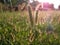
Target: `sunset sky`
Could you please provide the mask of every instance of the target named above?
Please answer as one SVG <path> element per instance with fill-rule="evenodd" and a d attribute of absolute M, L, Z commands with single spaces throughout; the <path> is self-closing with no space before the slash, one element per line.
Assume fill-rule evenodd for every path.
<path fill-rule="evenodd" d="M 42 2 L 46 2 L 53 3 L 55 8 L 57 9 L 60 4 L 60 0 L 39 0 L 37 1 L 44 3 Z M 32 0 L 29 1 L 32 2 Z"/>

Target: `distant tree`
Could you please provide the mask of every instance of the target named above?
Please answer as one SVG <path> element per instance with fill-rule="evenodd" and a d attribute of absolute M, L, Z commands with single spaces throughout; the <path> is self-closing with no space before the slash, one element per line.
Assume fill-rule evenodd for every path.
<path fill-rule="evenodd" d="M 4 3 L 4 0 L 0 0 L 0 3 Z"/>
<path fill-rule="evenodd" d="M 59 11 L 60 9 L 60 4 L 59 6 Z"/>
<path fill-rule="evenodd" d="M 0 2 L 7 6 L 9 6 L 9 8 L 10 10 L 19 3 L 19 4 L 23 5 L 21 4 L 25 3 L 25 5 L 23 9 L 22 9 L 23 11 L 25 7 L 26 7 L 29 0 L 0 0 Z"/>
<path fill-rule="evenodd" d="M 21 10 L 22 11 L 25 9 L 29 1 L 30 0 L 18 0 L 18 2 L 17 3 L 21 5 L 22 6 L 23 6 Z"/>

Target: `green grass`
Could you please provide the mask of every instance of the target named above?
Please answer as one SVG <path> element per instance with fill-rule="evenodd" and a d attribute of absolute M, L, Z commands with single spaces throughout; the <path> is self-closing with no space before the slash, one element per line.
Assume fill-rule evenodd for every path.
<path fill-rule="evenodd" d="M 25 15 L 21 14 L 21 12 L 2 12 L 4 13 L 0 13 L 0 45 L 60 45 L 60 24 L 57 23 L 57 24 L 54 22 L 52 25 L 54 26 L 54 30 L 52 34 L 48 34 L 45 32 L 46 28 L 46 24 L 41 24 L 43 25 L 38 24 L 37 26 L 32 29 L 31 30 L 30 24 L 27 18 L 26 14 L 24 12 Z M 55 23 L 56 25 L 54 25 Z M 31 40 L 33 41 L 30 41 Z"/>

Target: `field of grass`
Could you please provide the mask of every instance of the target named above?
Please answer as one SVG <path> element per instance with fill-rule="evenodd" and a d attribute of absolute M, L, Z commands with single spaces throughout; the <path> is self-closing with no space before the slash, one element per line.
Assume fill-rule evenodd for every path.
<path fill-rule="evenodd" d="M 24 11 L 22 12 L 1 12 L 0 15 L 0 45 L 60 45 L 60 11 L 40 11 L 38 16 L 38 24 L 32 27 L 31 26 L 29 19 L 28 13 Z M 40 24 L 39 20 L 40 21 L 39 17 L 40 18 L 41 17 L 46 17 L 44 16 L 48 14 L 51 14 L 53 18 L 53 20 L 51 24 L 53 27 L 53 29 L 51 33 L 48 31 L 47 33 L 47 28 L 48 26 L 47 27 L 48 23 Z M 33 16 L 34 18 L 34 15 Z M 49 26 L 49 28 L 50 28 L 50 27 Z"/>

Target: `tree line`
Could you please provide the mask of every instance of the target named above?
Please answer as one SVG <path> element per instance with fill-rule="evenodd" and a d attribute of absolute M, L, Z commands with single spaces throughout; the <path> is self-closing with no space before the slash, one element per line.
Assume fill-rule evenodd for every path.
<path fill-rule="evenodd" d="M 11 9 L 17 5 L 18 5 L 18 3 L 22 5 L 22 3 L 26 3 L 30 0 L 0 0 L 0 4 L 1 3 L 6 6 L 7 6 Z"/>

